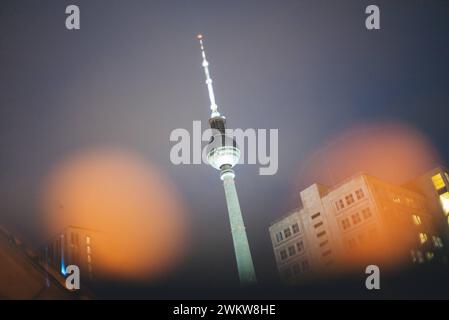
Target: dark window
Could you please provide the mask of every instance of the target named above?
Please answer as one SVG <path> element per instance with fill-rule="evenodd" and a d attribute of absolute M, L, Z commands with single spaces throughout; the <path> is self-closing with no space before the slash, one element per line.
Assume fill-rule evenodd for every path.
<path fill-rule="evenodd" d="M 326 233 L 326 231 L 322 231 L 316 235 L 318 236 L 316 237 L 321 237 L 325 235 Z"/>
<path fill-rule="evenodd" d="M 318 245 L 321 247 L 322 247 L 328 244 L 329 242 L 330 241 L 326 240 L 322 242 Z"/>
<path fill-rule="evenodd" d="M 288 228 L 284 230 L 285 239 L 286 238 L 287 238 L 291 236 L 291 232 L 290 228 Z"/>
<path fill-rule="evenodd" d="M 361 220 L 359 213 L 354 214 L 352 216 L 352 220 L 353 224 L 357 224 L 362 221 Z"/>
<path fill-rule="evenodd" d="M 341 200 L 336 201 L 336 204 L 337 210 L 340 210 L 344 208 L 344 204 L 343 200 L 339 199 Z"/>
<path fill-rule="evenodd" d="M 302 270 L 304 271 L 308 271 L 309 269 L 309 264 L 307 260 L 303 260 L 305 261 L 302 261 Z"/>
<path fill-rule="evenodd" d="M 288 248 L 289 256 L 292 256 L 296 254 L 296 250 L 294 246 L 291 246 Z"/>
<path fill-rule="evenodd" d="M 279 242 L 283 240 L 283 236 L 282 232 L 280 232 L 276 234 L 276 238 L 277 242 Z"/>
<path fill-rule="evenodd" d="M 341 220 L 341 224 L 343 229 L 344 230 L 348 229 L 350 227 L 350 223 L 348 218 L 344 218 L 346 219 Z"/>
<path fill-rule="evenodd" d="M 357 190 L 355 191 L 357 199 L 359 200 L 363 198 L 364 197 L 364 193 L 362 189 Z"/>
<path fill-rule="evenodd" d="M 304 245 L 303 241 L 299 241 L 301 242 L 297 242 L 297 245 L 296 243 L 298 253 L 301 253 L 304 249 Z"/>
<path fill-rule="evenodd" d="M 285 250 L 281 250 L 280 253 L 281 260 L 283 260 L 287 259 L 287 252 Z"/>
<path fill-rule="evenodd" d="M 312 219 L 314 219 L 320 216 L 320 212 L 317 213 L 311 216 Z"/>
<path fill-rule="evenodd" d="M 353 203 L 354 203 L 354 198 L 352 194 L 350 194 L 345 197 L 345 198 L 347 205 L 349 205 Z"/>
<path fill-rule="evenodd" d="M 372 214 L 370 209 L 369 207 L 362 210 L 362 212 L 363 218 L 366 219 L 370 218 Z"/>
<path fill-rule="evenodd" d="M 294 223 L 296 224 L 293 224 L 292 229 L 293 233 L 295 234 L 299 232 L 299 227 L 298 223 Z"/>
<path fill-rule="evenodd" d="M 351 248 L 351 249 L 356 247 L 356 243 L 357 244 L 355 239 L 349 239 L 347 243 L 349 248 Z"/>
<path fill-rule="evenodd" d="M 328 251 L 323 252 L 322 255 L 324 257 L 329 255 L 333 252 L 330 250 L 326 250 Z"/>
<path fill-rule="evenodd" d="M 292 270 L 293 268 L 293 273 L 296 275 L 302 272 L 301 271 L 299 264 L 295 264 L 294 266 L 293 264 Z"/>
<path fill-rule="evenodd" d="M 323 222 L 320 222 L 316 224 L 315 223 L 314 228 L 317 228 L 323 225 Z"/>

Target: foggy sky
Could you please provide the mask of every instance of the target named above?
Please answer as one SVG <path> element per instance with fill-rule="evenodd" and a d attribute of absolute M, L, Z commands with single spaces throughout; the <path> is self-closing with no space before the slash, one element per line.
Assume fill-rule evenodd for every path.
<path fill-rule="evenodd" d="M 381 9 L 381 31 L 366 31 L 364 10 L 371 1 L 202 1 L 76 1 L 81 10 L 81 31 L 65 30 L 65 8 L 71 1 L 10 1 L 0 3 L 0 188 L 1 206 L 0 221 L 28 239 L 42 242 L 42 222 L 38 213 L 38 198 L 43 179 L 53 167 L 70 154 L 84 149 L 111 145 L 137 152 L 156 165 L 172 180 L 186 201 L 192 226 L 193 242 L 186 261 L 168 282 L 183 286 L 237 282 L 235 262 L 223 190 L 218 172 L 205 165 L 175 166 L 169 162 L 170 132 L 178 127 L 192 131 L 192 120 L 201 120 L 206 128 L 209 106 L 196 34 L 204 33 L 218 106 L 227 119 L 230 128 L 279 128 L 279 172 L 273 176 L 258 176 L 258 165 L 239 165 L 236 182 L 257 273 L 261 282 L 276 280 L 276 268 L 267 230 L 270 222 L 298 204 L 298 176 L 307 157 L 346 129 L 363 123 L 396 122 L 415 128 L 428 138 L 440 153 L 443 164 L 449 163 L 448 123 L 449 87 L 449 3 L 445 1 L 375 1 Z"/>

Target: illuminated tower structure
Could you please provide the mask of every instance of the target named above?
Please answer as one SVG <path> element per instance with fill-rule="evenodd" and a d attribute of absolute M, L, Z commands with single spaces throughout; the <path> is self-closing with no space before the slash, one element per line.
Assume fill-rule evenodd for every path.
<path fill-rule="evenodd" d="M 209 120 L 210 127 L 214 132 L 208 146 L 207 160 L 211 166 L 220 171 L 220 177 L 223 182 L 229 217 L 239 277 L 241 284 L 253 284 L 257 282 L 253 263 L 244 224 L 240 206 L 234 181 L 235 175 L 233 168 L 239 161 L 240 157 L 240 152 L 234 139 L 226 136 L 226 120 L 224 116 L 220 115 L 215 99 L 212 82 L 208 68 L 209 64 L 207 60 L 203 42 L 203 36 L 198 34 L 198 38 L 201 48 L 202 60 L 202 65 L 204 69 L 210 102 L 211 116 Z"/>

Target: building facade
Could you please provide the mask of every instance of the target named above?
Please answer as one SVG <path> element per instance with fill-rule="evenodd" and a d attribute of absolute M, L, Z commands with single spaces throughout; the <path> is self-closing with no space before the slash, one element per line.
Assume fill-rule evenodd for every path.
<path fill-rule="evenodd" d="M 95 240 L 97 233 L 96 231 L 84 228 L 72 226 L 69 226 L 40 249 L 39 254 L 39 260 L 40 264 L 50 271 L 57 272 L 64 276 L 66 273 L 66 267 L 70 265 L 75 265 L 79 267 L 82 281 L 88 281 L 93 279 L 94 273 L 94 266 L 93 255 L 95 251 Z"/>
<path fill-rule="evenodd" d="M 344 272 L 371 264 L 381 265 L 386 267 L 404 263 L 420 263 L 444 258 L 444 243 L 440 231 L 435 225 L 434 213 L 430 208 L 428 198 L 423 194 L 409 188 L 394 185 L 364 174 L 358 174 L 330 188 L 316 183 L 300 192 L 301 206 L 270 225 L 269 231 L 279 272 L 282 280 L 289 283 L 303 282 L 326 273 Z"/>

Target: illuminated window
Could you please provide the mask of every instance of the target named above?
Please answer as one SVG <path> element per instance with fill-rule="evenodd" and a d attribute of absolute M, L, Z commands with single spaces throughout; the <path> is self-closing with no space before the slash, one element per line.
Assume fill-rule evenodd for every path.
<path fill-rule="evenodd" d="M 437 236 L 434 236 L 432 237 L 434 245 L 437 248 L 441 248 L 443 247 L 443 243 L 441 238 Z"/>
<path fill-rule="evenodd" d="M 88 263 L 91 263 L 92 261 L 91 255 L 88 255 L 87 257 Z"/>
<path fill-rule="evenodd" d="M 434 253 L 432 252 L 426 252 L 426 256 L 427 260 L 429 260 L 433 259 L 434 255 Z"/>
<path fill-rule="evenodd" d="M 91 247 L 89 246 L 87 246 L 86 250 L 88 254 L 91 254 Z"/>
<path fill-rule="evenodd" d="M 348 218 L 346 218 L 342 220 L 341 223 L 343 230 L 345 230 L 349 228 L 350 227 L 350 223 Z"/>
<path fill-rule="evenodd" d="M 449 192 L 445 192 L 438 197 L 440 197 L 440 201 L 444 214 L 447 215 L 449 214 Z"/>
<path fill-rule="evenodd" d="M 349 205 L 353 203 L 354 203 L 355 199 L 354 201 L 354 198 L 352 194 L 350 194 L 345 197 L 345 198 L 347 205 Z"/>
<path fill-rule="evenodd" d="M 417 259 L 419 263 L 423 263 L 424 261 L 423 253 L 422 252 L 418 250 L 416 253 Z"/>
<path fill-rule="evenodd" d="M 445 187 L 445 184 L 443 179 L 440 173 L 438 173 L 432 177 L 432 181 L 434 186 L 437 191 Z"/>
<path fill-rule="evenodd" d="M 411 250 L 410 252 L 413 264 L 414 262 L 415 264 L 417 260 L 414 250 Z"/>
<path fill-rule="evenodd" d="M 421 245 L 422 244 L 424 244 L 427 240 L 428 239 L 427 234 L 423 233 L 419 233 L 419 237 Z"/>
<path fill-rule="evenodd" d="M 393 202 L 397 203 L 401 203 L 401 200 L 399 196 L 395 195 L 392 200 L 393 200 Z"/>
<path fill-rule="evenodd" d="M 364 197 L 364 193 L 362 189 L 358 189 L 360 190 L 356 190 L 355 193 L 358 200 L 362 199 Z"/>
<path fill-rule="evenodd" d="M 362 210 L 362 212 L 363 218 L 366 219 L 370 218 L 372 214 L 370 209 L 369 207 Z"/>
<path fill-rule="evenodd" d="M 354 214 L 352 216 L 352 220 L 353 224 L 357 224 L 362 221 L 361 220 L 359 213 Z"/>
<path fill-rule="evenodd" d="M 421 223 L 421 218 L 417 215 L 413 214 L 412 216 L 413 222 L 415 225 L 421 225 L 422 221 Z"/>
<path fill-rule="evenodd" d="M 86 243 L 88 246 L 91 242 L 91 238 L 88 236 L 86 236 Z"/>

